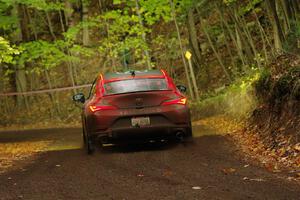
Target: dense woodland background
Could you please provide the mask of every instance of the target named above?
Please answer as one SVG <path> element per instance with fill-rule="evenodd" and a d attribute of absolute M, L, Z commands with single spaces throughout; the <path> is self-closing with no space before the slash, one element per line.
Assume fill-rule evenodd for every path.
<path fill-rule="evenodd" d="M 104 73 L 108 71 L 125 71 L 131 69 L 166 69 L 176 82 L 187 86 L 189 98 L 194 106 L 202 106 L 205 99 L 217 95 L 228 88 L 235 89 L 243 89 L 252 80 L 268 80 L 269 66 L 286 54 L 290 66 L 300 65 L 290 62 L 298 59 L 300 44 L 300 0 L 126 0 L 0 0 L 0 93 L 32 91 L 80 85 L 92 83 L 99 72 Z M 72 90 L 32 95 L 0 96 L 0 125 L 5 126 L 12 124 L 26 124 L 34 122 L 61 121 L 68 123 L 78 120 L 80 110 L 71 100 L 71 96 L 80 90 Z M 298 98 L 300 85 L 298 79 L 293 81 L 291 93 Z M 187 50 L 192 51 L 192 68 L 190 68 L 184 55 Z M 265 89 L 265 82 L 261 81 L 261 88 Z"/>

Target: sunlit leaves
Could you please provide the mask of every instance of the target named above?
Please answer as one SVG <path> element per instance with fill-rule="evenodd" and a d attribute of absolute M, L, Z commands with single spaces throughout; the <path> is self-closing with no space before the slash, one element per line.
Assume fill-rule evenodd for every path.
<path fill-rule="evenodd" d="M 65 39 L 66 40 L 70 42 L 74 42 L 79 38 L 77 38 L 79 34 L 80 34 L 84 27 L 85 28 L 93 28 L 98 27 L 98 28 L 103 26 L 103 22 L 101 20 L 99 16 L 95 16 L 97 17 L 91 17 L 88 19 L 84 21 L 79 22 L 78 24 L 70 27 L 68 29 L 63 35 Z"/>
<path fill-rule="evenodd" d="M 99 51 L 106 56 L 111 59 L 117 59 L 124 50 L 130 50 L 131 54 L 137 59 L 144 60 L 143 51 L 148 48 L 147 43 L 143 40 L 142 35 L 151 31 L 140 23 L 138 15 L 134 11 L 128 12 L 128 8 L 123 10 L 113 10 L 105 13 L 102 17 L 102 19 L 105 24 L 104 29 L 106 29 L 107 37 L 101 40 L 101 43 L 99 47 Z"/>
<path fill-rule="evenodd" d="M 37 66 L 34 67 L 43 67 L 47 69 L 51 68 L 56 66 L 62 62 L 67 60 L 68 58 L 65 53 L 61 50 L 63 48 L 62 43 L 58 41 L 54 43 L 50 43 L 46 41 L 38 40 L 39 41 L 35 41 L 21 44 L 21 48 L 23 49 L 23 53 L 21 55 L 19 59 L 19 64 L 23 64 L 27 62 L 34 62 Z"/>
<path fill-rule="evenodd" d="M 20 52 L 15 46 L 11 46 L 9 42 L 2 37 L 0 35 L 0 64 L 3 63 L 11 63 L 15 62 L 13 60 L 14 55 L 16 55 L 20 53 Z"/>
<path fill-rule="evenodd" d="M 233 4 L 234 3 L 238 1 L 236 0 L 223 0 L 223 3 L 227 5 Z"/>
<path fill-rule="evenodd" d="M 20 48 L 24 51 L 22 53 L 18 59 L 18 64 L 23 65 L 26 63 L 34 63 L 32 70 L 37 71 L 46 69 L 50 69 L 59 65 L 64 62 L 73 61 L 79 61 L 81 56 L 90 56 L 94 53 L 92 51 L 86 48 L 61 40 L 57 40 L 54 42 L 50 42 L 42 40 L 33 41 L 21 44 Z"/>
<path fill-rule="evenodd" d="M 154 1 L 141 0 L 140 3 L 141 9 L 140 9 L 143 16 L 148 25 L 152 25 L 162 19 L 165 21 L 170 21 L 171 19 L 171 9 L 168 0 L 152 0 Z"/>
<path fill-rule="evenodd" d="M 20 2 L 18 3 L 21 3 L 33 8 L 37 9 L 38 10 L 48 11 L 63 10 L 64 8 L 64 4 L 59 2 L 53 3 L 55 2 L 50 2 L 43 0 L 19 0 Z"/>
<path fill-rule="evenodd" d="M 230 6 L 234 4 L 239 4 L 240 8 L 239 9 L 239 13 L 240 15 L 244 15 L 244 14 L 249 12 L 255 9 L 256 6 L 264 1 L 265 0 L 251 0 L 247 1 L 237 0 L 223 0 L 223 3 L 228 6 Z"/>

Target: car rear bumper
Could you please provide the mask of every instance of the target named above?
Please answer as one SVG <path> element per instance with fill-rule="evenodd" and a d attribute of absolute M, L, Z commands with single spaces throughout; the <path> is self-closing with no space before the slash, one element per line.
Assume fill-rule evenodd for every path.
<path fill-rule="evenodd" d="M 91 115 L 87 118 L 88 132 L 92 137 L 97 138 L 106 138 L 110 140 L 129 140 L 152 139 L 175 137 L 176 133 L 181 133 L 182 137 L 187 137 L 191 135 L 190 113 L 188 107 L 182 106 L 172 105 L 174 106 L 156 107 L 149 108 L 143 109 L 125 109 L 113 111 L 97 113 L 93 115 Z M 137 127 L 133 126 L 131 121 L 133 117 L 150 117 L 150 124 L 145 126 Z"/>
<path fill-rule="evenodd" d="M 105 131 L 103 131 L 95 132 L 91 133 L 94 138 L 101 139 L 108 142 L 108 143 L 120 141 L 130 141 L 151 140 L 164 139 L 175 138 L 179 136 L 179 133 L 183 138 L 186 137 L 190 137 L 192 136 L 191 131 L 191 127 L 187 125 L 182 127 L 182 125 L 180 126 L 157 126 L 137 127 L 119 128 L 109 129 Z"/>

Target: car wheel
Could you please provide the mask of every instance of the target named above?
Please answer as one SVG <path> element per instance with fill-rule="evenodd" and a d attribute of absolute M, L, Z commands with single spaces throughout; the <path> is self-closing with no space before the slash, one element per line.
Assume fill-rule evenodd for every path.
<path fill-rule="evenodd" d="M 90 137 L 87 141 L 86 148 L 88 154 L 90 155 L 94 153 L 95 149 L 93 142 Z"/>
<path fill-rule="evenodd" d="M 95 150 L 94 143 L 92 139 L 88 134 L 85 129 L 84 127 L 83 129 L 83 135 L 84 147 L 86 151 L 89 155 L 93 154 Z"/>
<path fill-rule="evenodd" d="M 186 130 L 186 134 L 183 140 L 181 141 L 186 144 L 193 143 L 193 137 L 192 126 L 188 127 Z"/>
<path fill-rule="evenodd" d="M 86 138 L 84 128 L 82 130 L 82 135 L 83 143 L 85 146 L 86 142 Z"/>

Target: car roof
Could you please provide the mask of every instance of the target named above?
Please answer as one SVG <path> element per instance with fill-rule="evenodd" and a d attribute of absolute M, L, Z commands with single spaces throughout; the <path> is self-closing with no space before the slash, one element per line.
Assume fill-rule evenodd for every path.
<path fill-rule="evenodd" d="M 131 71 L 121 72 L 112 72 L 104 74 L 103 77 L 104 82 L 110 82 L 114 81 L 125 80 L 135 78 L 165 78 L 166 75 L 163 70 L 145 70 L 141 71 L 135 70 L 129 70 Z"/>

